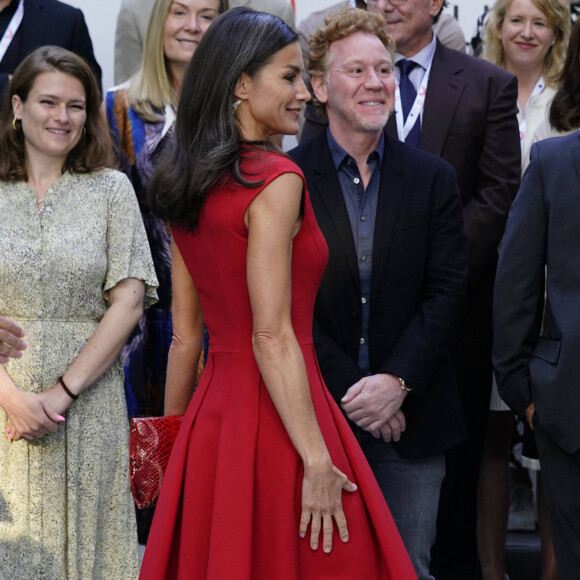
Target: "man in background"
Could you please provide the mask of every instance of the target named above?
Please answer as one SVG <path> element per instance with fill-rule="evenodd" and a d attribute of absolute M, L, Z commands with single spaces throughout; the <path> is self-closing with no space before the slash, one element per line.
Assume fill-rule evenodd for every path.
<path fill-rule="evenodd" d="M 486 62 L 444 47 L 432 32 L 433 20 L 439 12 L 443 0 L 369 0 L 369 10 L 380 10 L 386 18 L 386 29 L 396 43 L 397 51 L 395 58 L 397 81 L 400 88 L 395 113 L 387 124 L 387 134 L 443 158 L 455 168 L 463 208 L 463 221 L 469 249 L 469 271 L 467 305 L 460 329 L 455 338 L 454 365 L 468 428 L 468 438 L 446 453 L 446 475 L 442 485 L 437 528 L 437 539 L 433 550 L 432 569 L 437 580 L 471 580 L 479 575 L 476 535 L 478 478 L 489 409 L 492 375 L 491 356 L 492 334 L 492 297 L 499 245 L 512 201 L 516 195 L 520 179 L 520 149 L 517 117 L 517 81 L 511 74 Z"/>
<path fill-rule="evenodd" d="M 56 0 L 0 0 L 0 81 L 0 97 L 5 94 L 11 75 L 23 59 L 40 46 L 53 45 L 67 49 L 84 58 L 91 68 L 101 89 L 101 69 L 94 56 L 93 47 L 82 10 Z"/>

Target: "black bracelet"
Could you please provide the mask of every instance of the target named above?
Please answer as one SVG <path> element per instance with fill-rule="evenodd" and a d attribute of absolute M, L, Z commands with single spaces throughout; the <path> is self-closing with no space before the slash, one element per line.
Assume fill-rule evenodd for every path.
<path fill-rule="evenodd" d="M 61 375 L 58 379 L 58 383 L 62 386 L 65 392 L 71 399 L 75 400 L 77 399 L 79 395 L 76 395 L 72 393 L 66 385 L 64 381 L 62 376 Z"/>

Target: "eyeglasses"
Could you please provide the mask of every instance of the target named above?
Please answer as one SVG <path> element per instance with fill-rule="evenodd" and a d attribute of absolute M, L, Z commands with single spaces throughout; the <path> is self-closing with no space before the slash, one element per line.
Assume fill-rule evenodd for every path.
<path fill-rule="evenodd" d="M 387 0 L 391 5 L 396 6 L 402 5 L 407 3 L 408 0 Z M 369 6 L 373 7 L 377 5 L 380 0 L 365 0 L 368 6 Z"/>

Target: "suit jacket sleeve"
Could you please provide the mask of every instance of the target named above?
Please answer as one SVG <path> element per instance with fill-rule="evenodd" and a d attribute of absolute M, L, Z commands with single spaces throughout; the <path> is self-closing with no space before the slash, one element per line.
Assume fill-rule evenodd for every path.
<path fill-rule="evenodd" d="M 114 75 L 116 84 L 121 84 L 130 78 L 138 69 L 141 63 L 143 50 L 143 39 L 137 22 L 135 16 L 135 4 L 126 0 L 122 0 L 117 22 L 115 44 L 115 68 Z"/>
<path fill-rule="evenodd" d="M 315 317 L 313 323 L 313 339 L 316 346 L 316 353 L 318 362 L 326 384 L 334 399 L 338 402 L 349 388 L 355 383 L 365 376 L 355 360 L 336 343 L 322 327 Z"/>
<path fill-rule="evenodd" d="M 501 250 L 494 292 L 494 332 L 493 361 L 500 394 L 509 406 L 521 416 L 525 416 L 525 409 L 532 402 L 529 363 L 533 351 L 538 342 L 542 322 L 544 301 L 547 227 L 547 216 L 542 175 L 542 162 L 537 145 L 533 145 L 532 152 L 534 157 L 524 177 L 522 185 L 511 210 Z"/>
<path fill-rule="evenodd" d="M 391 351 L 380 367 L 379 372 L 388 373 L 404 378 L 414 390 L 413 395 L 420 395 L 430 384 L 433 376 L 448 353 L 456 328 L 467 290 L 467 249 L 462 224 L 462 212 L 457 183 L 452 168 L 445 164 L 441 166 L 434 189 L 434 202 L 431 220 L 428 257 L 424 275 L 421 302 Z"/>
<path fill-rule="evenodd" d="M 82 57 L 89 65 L 95 75 L 100 90 L 102 95 L 102 73 L 101 68 L 96 60 L 91 39 L 85 20 L 84 16 L 81 10 L 77 8 L 73 33 L 71 51 Z"/>
<path fill-rule="evenodd" d="M 517 82 L 515 77 L 503 74 L 491 77 L 489 88 L 489 101 L 482 144 L 477 163 L 477 184 L 475 195 L 465 203 L 463 215 L 466 235 L 469 247 L 469 263 L 470 281 L 474 282 L 489 263 L 490 257 L 494 255 L 502 238 L 509 210 L 518 188 L 521 171 L 521 158 L 517 120 Z"/>

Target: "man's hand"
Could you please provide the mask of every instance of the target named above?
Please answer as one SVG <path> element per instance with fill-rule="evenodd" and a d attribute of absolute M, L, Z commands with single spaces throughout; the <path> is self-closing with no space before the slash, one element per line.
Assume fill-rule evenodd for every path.
<path fill-rule="evenodd" d="M 404 414 L 399 411 L 407 392 L 402 389 L 398 378 L 389 374 L 376 374 L 362 379 L 350 387 L 345 395 L 341 400 L 342 407 L 348 418 L 361 428 L 372 433 L 376 438 L 378 433 L 385 441 L 398 440 L 405 426 Z"/>
<path fill-rule="evenodd" d="M 533 430 L 533 417 L 535 412 L 535 408 L 533 403 L 531 403 L 526 409 L 525 414 L 526 412 L 526 419 L 531 429 Z"/>
<path fill-rule="evenodd" d="M 0 316 L 0 364 L 8 362 L 9 358 L 20 358 L 22 355 L 22 350 L 26 349 L 26 344 L 22 339 L 24 332 L 19 326 L 10 320 Z"/>

